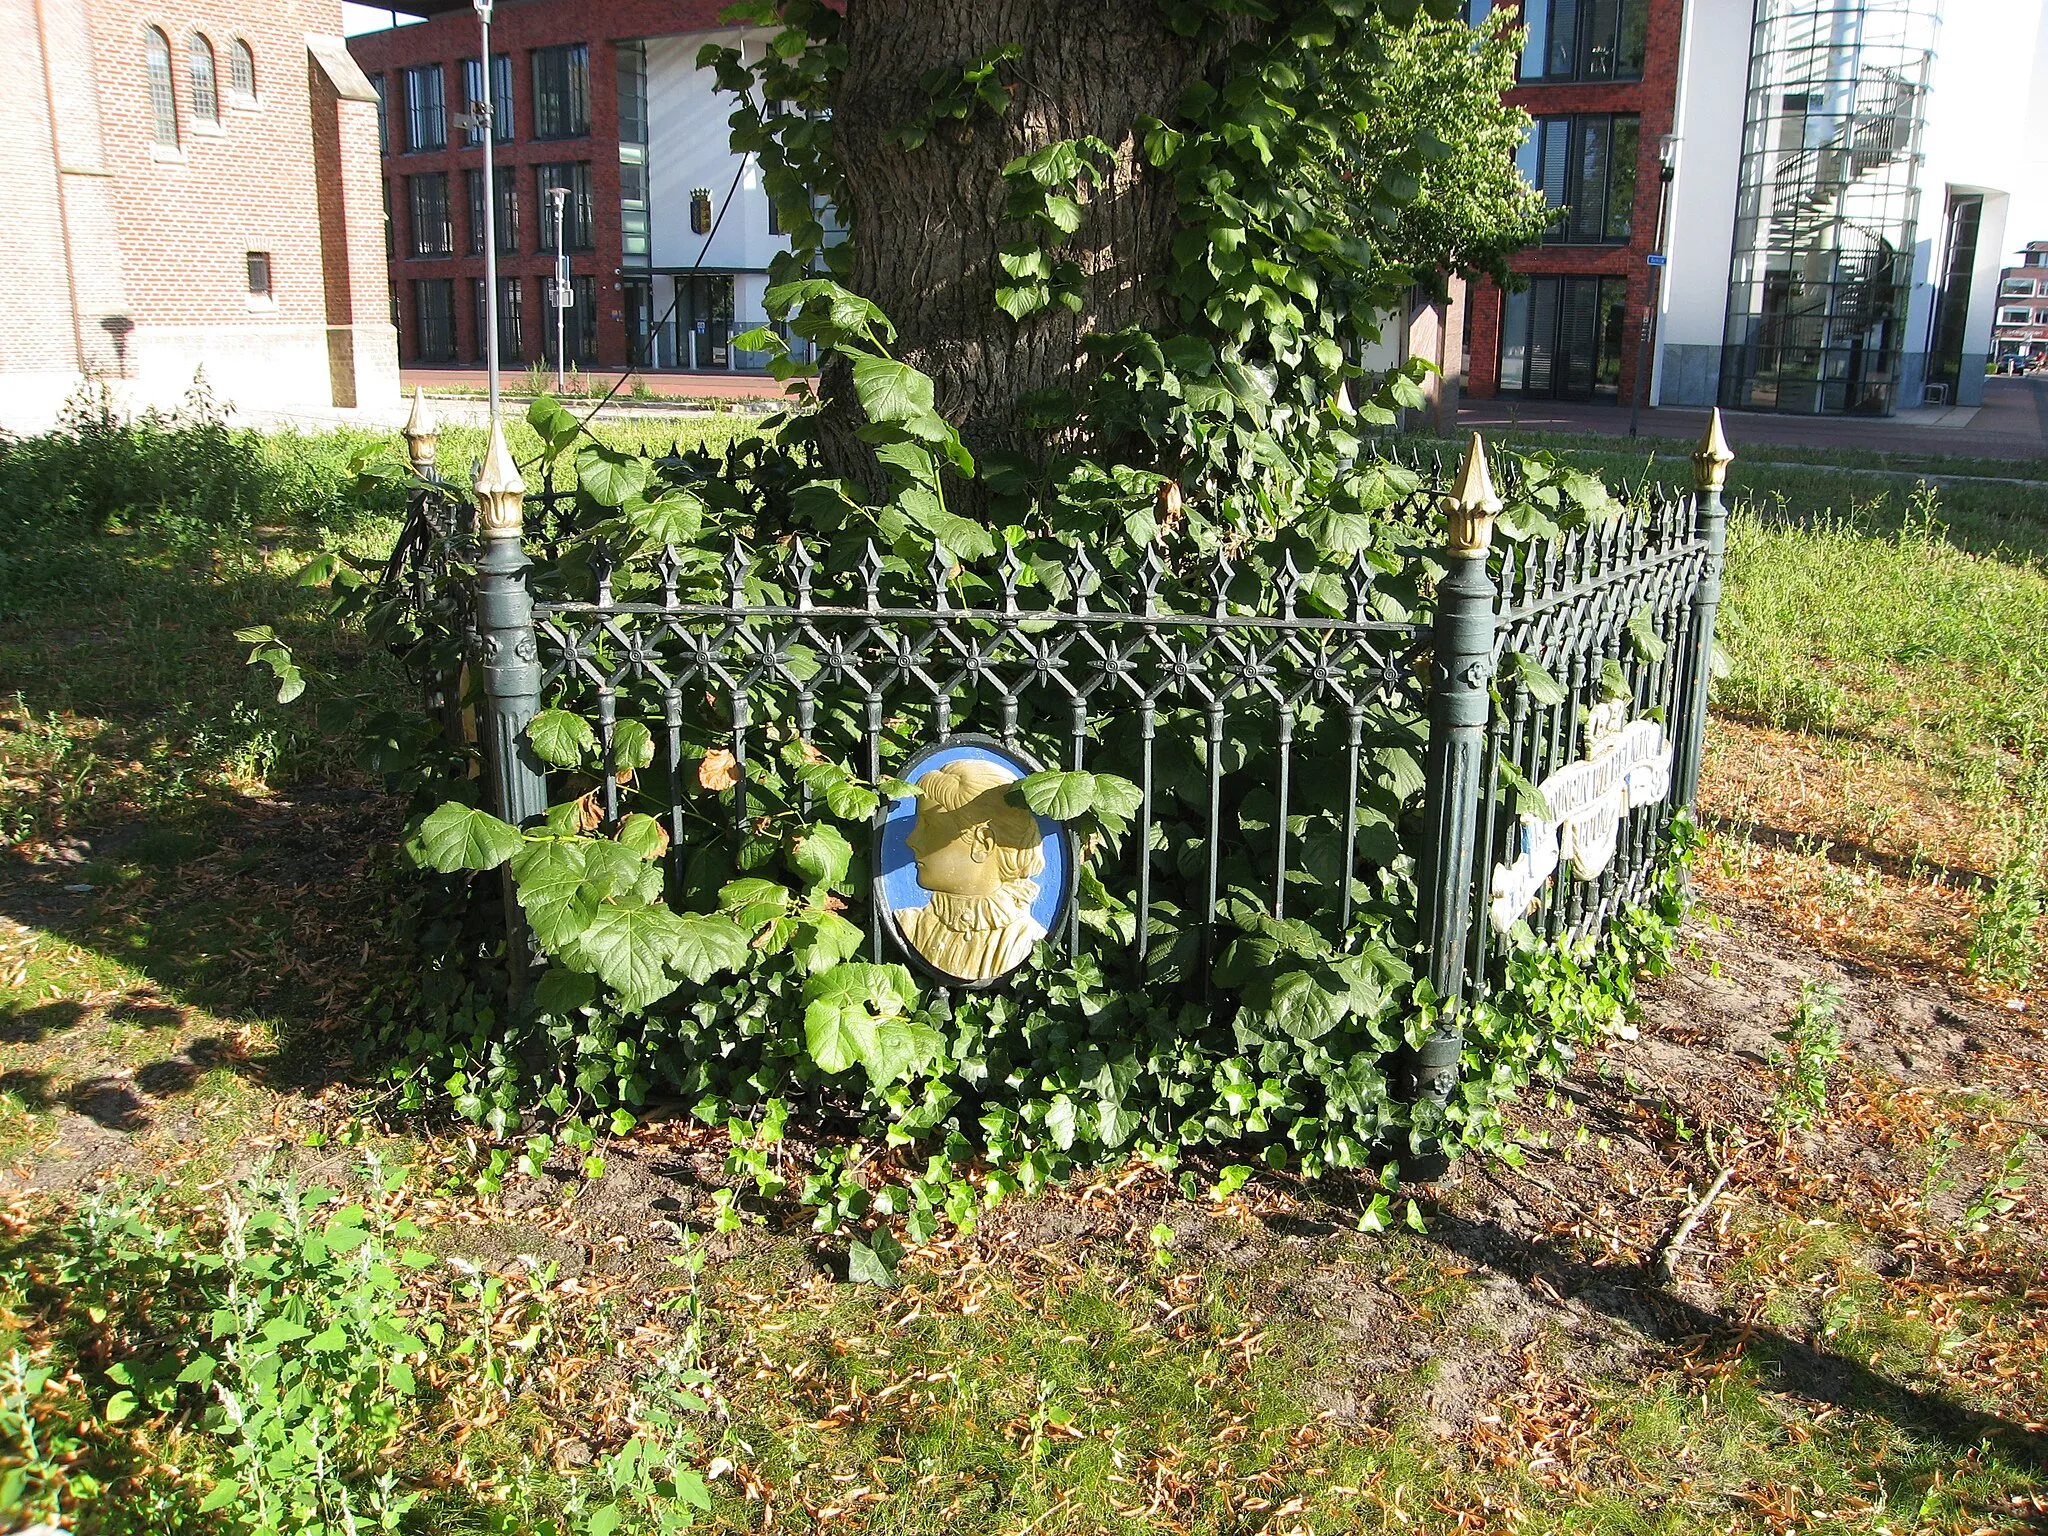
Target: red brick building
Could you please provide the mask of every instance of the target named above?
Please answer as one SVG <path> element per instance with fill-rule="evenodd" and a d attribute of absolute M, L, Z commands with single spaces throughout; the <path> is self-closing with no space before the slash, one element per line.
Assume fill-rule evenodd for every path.
<path fill-rule="evenodd" d="M 1519 159 L 1524 173 L 1562 212 L 1543 243 L 1516 254 L 1509 266 L 1530 279 L 1527 291 L 1507 295 L 1491 283 L 1475 284 L 1470 295 L 1467 392 L 1476 398 L 1514 392 L 1535 397 L 1628 400 L 1634 387 L 1638 335 L 1651 301 L 1649 256 L 1657 249 L 1662 140 L 1673 130 L 1684 0 L 1499 0 L 1493 16 L 1528 28 L 1519 85 L 1507 98 L 1536 120 Z M 1490 0 L 1473 0 L 1474 21 L 1484 21 Z"/>
<path fill-rule="evenodd" d="M 726 0 L 499 0 L 491 27 L 501 360 L 507 367 L 554 359 L 553 277 L 556 258 L 547 192 L 556 185 L 569 187 L 564 234 L 570 255 L 573 302 L 567 315 L 566 356 L 570 363 L 616 367 L 647 355 L 656 301 L 651 248 L 648 39 L 716 30 Z M 481 135 L 457 122 L 478 94 L 479 28 L 469 0 L 413 0 L 399 8 L 426 21 L 351 38 L 351 52 L 383 97 L 384 187 L 401 354 L 407 363 L 474 365 L 484 357 Z M 723 138 L 728 103 L 719 109 L 706 157 L 730 165 Z"/>
<path fill-rule="evenodd" d="M 382 245 L 374 96 L 342 44 L 339 0 L 0 0 L 6 36 L 26 52 L 0 100 L 0 125 L 10 149 L 0 160 L 0 259 L 9 275 L 9 302 L 0 308 L 0 420 L 28 428 L 46 423 L 85 376 L 105 377 L 129 405 L 175 403 L 202 369 L 217 398 L 251 407 L 396 405 L 398 384 Z"/>
<path fill-rule="evenodd" d="M 2001 270 L 1993 332 L 1994 361 L 2000 366 L 2033 366 L 2048 358 L 2048 241 L 2032 241 L 2020 252 L 2022 264 Z"/>

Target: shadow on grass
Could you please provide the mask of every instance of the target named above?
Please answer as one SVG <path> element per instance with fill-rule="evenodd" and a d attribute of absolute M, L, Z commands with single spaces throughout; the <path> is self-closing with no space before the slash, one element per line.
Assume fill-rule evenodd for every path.
<path fill-rule="evenodd" d="M 1960 1454 L 1983 1449 L 2036 1478 L 2048 1473 L 2048 1434 L 1930 1390 L 1905 1385 L 1847 1357 L 1814 1346 L 1781 1331 L 1736 1321 L 1691 1303 L 1654 1283 L 1646 1270 L 1592 1266 L 1546 1238 L 1520 1235 L 1493 1221 L 1437 1211 L 1429 1219 L 1430 1239 L 1450 1252 L 1523 1285 L 1590 1308 L 1673 1350 L 1707 1351 L 1746 1360 L 1779 1391 L 1848 1412 L 1882 1417 L 1907 1437 Z M 2048 1529 L 2038 1522 L 2025 1529 Z"/>

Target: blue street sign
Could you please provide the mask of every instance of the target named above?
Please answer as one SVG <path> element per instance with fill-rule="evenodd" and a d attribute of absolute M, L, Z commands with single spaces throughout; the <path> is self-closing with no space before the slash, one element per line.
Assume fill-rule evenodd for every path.
<path fill-rule="evenodd" d="M 1651 267 L 1662 267 L 1666 265 L 1666 256 L 1661 253 L 1650 253 L 1647 257 L 1647 264 Z"/>

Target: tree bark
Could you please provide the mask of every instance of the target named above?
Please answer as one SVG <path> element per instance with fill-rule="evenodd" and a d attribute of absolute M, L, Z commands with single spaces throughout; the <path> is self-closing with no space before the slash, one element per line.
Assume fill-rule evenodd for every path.
<path fill-rule="evenodd" d="M 934 377 L 939 410 L 958 426 L 972 451 L 1036 452 L 1046 439 L 1020 422 L 1019 399 L 1034 390 L 1075 385 L 1088 367 L 1080 346 L 1085 334 L 1168 321 L 1171 307 L 1154 279 L 1167 268 L 1175 226 L 1175 197 L 1165 177 L 1145 166 L 1133 123 L 1146 114 L 1170 120 L 1175 99 L 1208 63 L 1192 43 L 1169 32 L 1156 0 L 850 0 L 843 37 L 849 55 L 835 111 L 835 143 L 849 190 L 855 252 L 850 287 L 879 305 L 899 327 L 898 357 Z M 1000 246 L 1026 237 L 1025 225 L 1003 220 L 1005 164 L 1050 142 L 1096 136 L 1116 149 L 1115 165 L 1086 194 L 1084 223 L 1055 251 L 1079 263 L 1088 276 L 1085 307 L 1077 314 L 1057 302 L 1017 323 L 996 307 Z M 885 133 L 915 118 L 930 101 L 919 82 L 927 70 L 959 66 L 1013 42 L 1021 47 L 1011 108 L 1000 120 L 983 111 L 963 123 L 944 123 L 914 151 L 886 141 Z M 822 447 L 837 472 L 871 480 L 874 461 L 851 435 L 862 419 L 843 373 L 826 382 L 835 402 L 825 415 Z"/>

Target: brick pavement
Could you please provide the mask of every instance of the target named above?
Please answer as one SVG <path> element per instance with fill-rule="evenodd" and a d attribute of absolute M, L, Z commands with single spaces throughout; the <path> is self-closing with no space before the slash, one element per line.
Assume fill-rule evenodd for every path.
<path fill-rule="evenodd" d="M 2048 378 L 1987 378 L 1984 405 L 1959 426 L 1920 425 L 1894 418 L 1822 417 L 1753 412 L 1723 412 L 1729 436 L 1739 447 L 1750 444 L 1863 449 L 1899 454 L 1960 455 L 2022 460 L 2048 457 Z M 1514 427 L 1532 431 L 1626 436 L 1629 412 L 1625 405 L 1531 400 L 1503 397 L 1462 403 L 1458 418 L 1459 429 L 1495 432 Z M 1656 408 L 1642 412 L 1640 432 L 1647 437 L 1695 441 L 1705 429 L 1706 411 Z"/>

